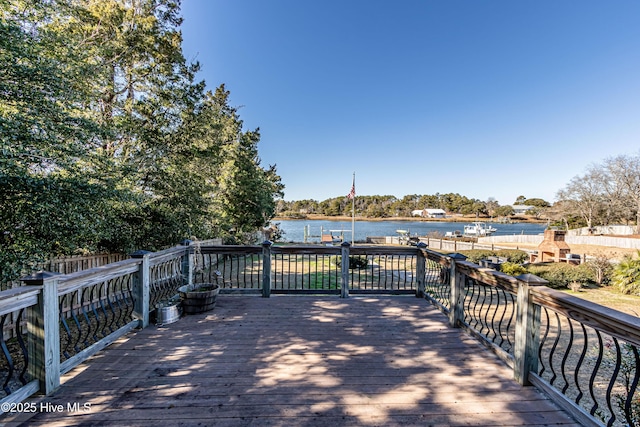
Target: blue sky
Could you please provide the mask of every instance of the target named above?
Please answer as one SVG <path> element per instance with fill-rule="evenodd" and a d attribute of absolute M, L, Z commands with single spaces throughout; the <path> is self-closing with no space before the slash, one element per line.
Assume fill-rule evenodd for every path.
<path fill-rule="evenodd" d="M 285 186 L 285 200 L 324 199 L 346 195 L 351 187 L 352 175 L 355 171 L 357 195 L 391 195 L 455 193 L 482 200 L 494 197 L 501 204 L 510 204 L 520 195 L 554 201 L 556 192 L 591 165 L 620 154 L 637 154 L 640 147 L 640 0 L 593 1 L 589 0 L 438 0 L 315 0 L 183 0 L 183 49 L 188 60 L 201 62 L 201 77 L 212 90 L 224 82 L 247 130 L 260 127 L 262 137 L 259 147 L 262 165 L 275 164 Z"/>

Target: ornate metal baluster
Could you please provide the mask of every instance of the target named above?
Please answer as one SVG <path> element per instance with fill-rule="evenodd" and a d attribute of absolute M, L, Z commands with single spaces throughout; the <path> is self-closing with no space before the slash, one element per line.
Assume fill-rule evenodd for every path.
<path fill-rule="evenodd" d="M 634 369 L 633 367 L 634 375 L 630 387 L 628 387 L 627 395 L 625 400 L 624 411 L 625 417 L 627 421 L 631 427 L 635 426 L 635 423 L 633 421 L 631 406 L 633 402 L 634 395 L 637 389 L 638 383 L 640 379 L 640 359 L 637 347 L 634 345 L 627 345 L 630 347 L 634 357 Z"/>
<path fill-rule="evenodd" d="M 100 341 L 97 335 L 100 328 L 100 322 L 99 317 L 97 311 L 95 307 L 94 297 L 94 293 L 97 288 L 97 285 L 94 285 L 89 288 L 91 288 L 90 297 L 90 307 L 92 312 L 94 316 L 95 324 L 95 329 L 93 330 L 93 334 L 92 336 L 95 342 L 96 342 Z"/>
<path fill-rule="evenodd" d="M 498 301 L 499 299 L 498 307 L 502 308 L 500 316 L 497 327 L 499 337 L 500 337 L 499 341 L 497 345 L 502 348 L 505 341 L 505 334 L 508 338 L 508 332 L 505 332 L 502 327 L 503 323 L 505 317 L 508 304 L 506 295 L 504 289 L 498 289 Z M 501 299 L 500 293 L 501 294 L 504 299 L 504 303 L 500 303 Z M 498 312 L 498 308 L 496 308 L 496 313 Z"/>
<path fill-rule="evenodd" d="M 573 343 L 574 337 L 574 332 L 572 323 L 570 319 L 568 319 L 569 329 L 569 338 L 566 349 L 563 356 L 561 364 L 561 371 L 563 379 L 565 384 L 561 390 L 563 394 L 566 394 L 566 391 L 569 387 L 569 381 L 566 375 L 566 363 L 568 359 Z"/>
<path fill-rule="evenodd" d="M 116 326 L 119 327 L 124 326 L 125 323 L 124 318 L 126 310 L 125 291 L 125 287 L 124 283 L 126 277 L 122 276 L 117 279 L 117 280 L 114 286 L 114 300 L 118 311 L 117 318 L 115 321 Z"/>
<path fill-rule="evenodd" d="M 0 347 L 2 350 L 4 357 L 7 362 L 8 370 L 7 376 L 3 384 L 3 389 L 7 395 L 13 393 L 8 385 L 13 376 L 14 370 L 14 363 L 8 348 L 7 347 L 4 336 L 4 326 L 7 316 L 12 313 L 8 313 L 3 315 L 0 319 Z"/>
<path fill-rule="evenodd" d="M 158 290 L 159 284 L 159 266 L 155 265 L 155 266 L 151 267 L 149 273 L 150 280 L 149 286 L 150 300 L 149 305 L 151 309 L 156 305 L 159 300 Z"/>
<path fill-rule="evenodd" d="M 111 295 L 114 291 L 114 285 L 122 276 L 117 278 L 109 281 L 107 285 L 106 291 L 106 295 L 105 297 L 107 305 L 111 314 L 108 318 L 109 318 L 108 328 L 111 333 L 115 330 L 113 327 L 116 317 L 115 309 L 111 301 Z"/>
<path fill-rule="evenodd" d="M 596 412 L 599 406 L 595 395 L 594 386 L 594 382 L 602 361 L 604 353 L 603 343 L 601 335 L 599 331 L 595 330 L 596 335 L 598 340 L 598 356 L 595 364 L 593 368 L 589 383 L 589 390 L 591 398 L 594 403 L 589 413 L 593 416 Z"/>
<path fill-rule="evenodd" d="M 621 366 L 621 349 L 617 339 L 613 336 L 612 338 L 615 345 L 616 355 L 616 359 L 614 371 L 611 377 L 607 388 L 606 395 L 607 406 L 612 417 L 608 420 L 607 426 L 612 426 L 616 420 L 616 416 L 612 406 L 612 391 L 615 385 Z"/>
<path fill-rule="evenodd" d="M 83 341 L 84 345 L 87 346 L 89 345 L 88 341 L 89 337 L 91 334 L 92 326 L 88 315 L 85 308 L 86 305 L 85 300 L 85 294 L 91 289 L 87 288 L 84 288 L 81 293 L 81 299 L 80 306 L 83 316 L 84 319 L 87 325 L 87 329 L 86 334 Z"/>
<path fill-rule="evenodd" d="M 574 379 L 578 393 L 575 399 L 575 403 L 578 405 L 583 396 L 583 393 L 580 386 L 579 375 L 580 370 L 582 366 L 588 347 L 588 337 L 586 329 L 584 324 L 580 323 L 583 335 L 583 348 L 580 355 L 575 368 L 574 375 Z"/>
<path fill-rule="evenodd" d="M 248 285 L 247 274 L 248 269 L 247 264 L 247 258 L 252 256 L 250 255 L 244 255 L 243 258 L 243 267 L 242 272 L 244 287 L 247 288 L 249 284 Z"/>
<path fill-rule="evenodd" d="M 507 293 L 509 301 L 509 312 L 508 321 L 506 327 L 506 337 L 510 352 L 513 351 L 514 345 L 512 339 L 511 341 L 512 334 L 515 335 L 515 331 L 511 332 L 511 328 L 515 315 L 515 308 L 516 304 L 515 297 L 511 293 Z"/>
<path fill-rule="evenodd" d="M 538 351 L 538 358 L 540 365 L 539 376 L 542 376 L 546 369 L 542 352 L 550 331 L 550 320 L 549 316 L 548 311 L 545 307 L 542 307 L 542 311 L 544 312 L 546 320 L 544 324 L 546 325 L 543 335 L 540 340 Z"/>
<path fill-rule="evenodd" d="M 296 270 L 292 275 L 291 266 L 291 260 L 292 256 L 290 255 L 286 255 L 288 267 L 287 270 L 288 274 L 287 275 L 287 289 L 291 289 L 291 280 L 292 276 L 297 278 L 297 267 Z M 283 289 L 284 287 L 284 282 L 283 284 Z M 283 256 L 284 258 L 284 253 Z"/>
<path fill-rule="evenodd" d="M 108 284 L 106 280 L 97 286 L 98 302 L 99 304 L 101 316 L 103 319 L 103 324 L 100 330 L 102 337 L 106 337 L 108 335 L 107 331 L 108 327 L 108 317 L 107 312 L 105 308 L 104 301 L 106 297 L 105 286 L 108 290 Z"/>
<path fill-rule="evenodd" d="M 553 385 L 557 377 L 557 373 L 556 373 L 553 361 L 553 357 L 556 350 L 558 346 L 559 340 L 562 333 L 562 327 L 560 321 L 559 315 L 554 312 L 556 319 L 557 333 L 549 354 L 549 362 L 552 375 L 551 379 L 549 381 L 550 384 Z"/>
<path fill-rule="evenodd" d="M 127 296 L 125 300 L 127 309 L 125 319 L 128 320 L 133 318 L 134 304 L 133 286 L 132 282 L 133 278 L 133 275 L 129 275 L 126 282 L 126 286 Z"/>
<path fill-rule="evenodd" d="M 63 312 L 65 303 L 69 294 L 65 294 L 60 300 L 59 307 L 59 312 L 60 320 L 62 324 L 66 334 L 66 343 L 62 351 L 63 354 L 66 359 L 70 358 L 70 354 L 69 354 L 68 350 L 71 344 L 73 338 L 69 327 L 66 319 L 67 315 Z M 72 310 L 72 302 L 69 308 Z"/>
<path fill-rule="evenodd" d="M 26 373 L 28 371 L 29 363 L 29 353 L 26 345 L 24 341 L 22 332 L 21 327 L 22 320 L 25 310 L 24 308 L 20 310 L 16 319 L 15 328 L 15 335 L 23 355 L 24 365 L 22 370 L 19 375 L 19 379 L 23 385 L 27 384 Z"/>
<path fill-rule="evenodd" d="M 482 331 L 484 330 L 484 325 L 482 321 L 482 315 L 485 304 L 486 299 L 486 295 L 487 289 L 486 285 L 482 283 L 478 283 L 482 291 L 482 296 L 479 309 L 476 313 L 476 323 L 474 326 L 476 329 L 478 333 L 482 335 Z M 480 329 L 477 328 L 477 325 L 480 325 Z"/>
<path fill-rule="evenodd" d="M 464 299 L 465 297 L 464 317 L 464 321 L 468 326 L 472 322 L 475 311 L 475 307 L 477 303 L 477 299 L 475 295 L 476 288 L 473 280 L 465 276 L 462 280 L 466 281 L 465 282 L 465 292 Z M 473 302 L 474 304 L 473 309 L 471 306 Z"/>
<path fill-rule="evenodd" d="M 76 301 L 78 301 L 79 293 L 78 289 L 71 294 L 71 303 L 70 312 L 75 324 L 78 331 L 75 337 L 75 341 L 73 345 L 74 350 L 76 353 L 80 351 L 79 346 L 82 336 L 82 330 L 80 322 L 76 314 L 76 310 L 79 310 L 79 304 L 81 303 L 76 304 Z"/>
<path fill-rule="evenodd" d="M 305 255 L 303 255 L 302 263 L 303 269 L 303 273 L 305 265 L 307 268 L 308 277 L 307 281 L 309 286 L 309 289 L 312 289 L 311 259 L 311 255 L 306 255 L 306 259 L 305 260 Z"/>
<path fill-rule="evenodd" d="M 489 333 L 493 332 L 494 336 L 491 340 L 492 343 L 494 343 L 499 335 L 495 325 L 495 320 L 500 304 L 500 297 L 499 292 L 495 289 L 491 289 L 490 293 L 491 295 L 491 299 L 490 304 L 492 308 L 491 309 L 493 313 L 490 324 L 491 324 L 491 329 L 487 334 L 487 338 L 489 338 Z"/>
<path fill-rule="evenodd" d="M 484 316 L 484 320 L 487 326 L 487 340 L 491 336 L 491 332 L 493 332 L 493 339 L 491 339 L 491 342 L 495 342 L 495 340 L 498 335 L 495 330 L 494 321 L 496 317 L 496 312 L 498 308 L 494 300 L 497 299 L 498 295 L 495 289 L 487 287 L 489 291 L 489 304 L 485 312 Z M 489 321 L 489 315 L 492 311 L 491 321 Z"/>

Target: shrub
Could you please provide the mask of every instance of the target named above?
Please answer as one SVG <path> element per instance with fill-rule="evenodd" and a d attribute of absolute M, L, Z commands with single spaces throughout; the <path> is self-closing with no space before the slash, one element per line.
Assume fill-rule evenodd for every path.
<path fill-rule="evenodd" d="M 513 276 L 517 276 L 523 274 L 527 272 L 526 268 L 521 265 L 517 263 L 511 262 L 506 262 L 501 264 L 500 263 L 499 270 L 502 272 L 509 275 Z"/>
<path fill-rule="evenodd" d="M 498 256 L 504 258 L 509 262 L 520 264 L 528 261 L 529 256 L 527 252 L 514 249 L 503 249 L 496 251 L 478 249 L 459 251 L 462 254 L 466 256 L 468 261 L 478 264 L 481 260 L 491 256 Z"/>
<path fill-rule="evenodd" d="M 506 258 L 509 262 L 517 264 L 521 264 L 529 260 L 529 254 L 525 251 L 514 249 L 502 249 L 495 252 L 497 256 Z"/>
<path fill-rule="evenodd" d="M 623 259 L 613 270 L 612 283 L 618 290 L 625 294 L 640 295 L 640 252 L 639 250 L 636 259 L 626 255 Z"/>
<path fill-rule="evenodd" d="M 349 256 L 349 269 L 360 269 L 368 267 L 368 260 L 366 256 Z M 340 266 L 342 262 L 342 256 L 336 256 L 333 260 L 334 264 Z"/>
<path fill-rule="evenodd" d="M 483 250 L 476 249 L 472 250 L 458 251 L 467 257 L 467 261 L 472 262 L 478 264 L 481 260 L 486 258 L 490 256 L 494 256 L 495 255 L 494 251 L 488 250 Z"/>
<path fill-rule="evenodd" d="M 606 284 L 610 282 L 613 271 L 613 266 L 609 260 L 609 259 L 604 256 L 599 256 L 594 259 L 587 261 L 586 264 L 593 272 L 594 276 L 594 281 L 599 285 Z"/>
<path fill-rule="evenodd" d="M 593 271 L 585 264 L 577 266 L 565 263 L 549 263 L 545 264 L 536 264 L 530 265 L 527 269 L 529 273 L 536 275 L 548 281 L 548 286 L 552 288 L 567 288 L 571 282 L 579 282 L 581 283 L 594 282 L 594 276 Z"/>

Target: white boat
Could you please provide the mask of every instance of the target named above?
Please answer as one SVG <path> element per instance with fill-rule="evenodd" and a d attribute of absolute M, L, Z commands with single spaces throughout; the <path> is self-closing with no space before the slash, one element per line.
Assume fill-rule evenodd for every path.
<path fill-rule="evenodd" d="M 463 235 L 471 237 L 481 237 L 488 236 L 497 231 L 497 229 L 486 224 L 482 222 L 474 222 L 473 224 L 464 226 L 464 230 Z"/>

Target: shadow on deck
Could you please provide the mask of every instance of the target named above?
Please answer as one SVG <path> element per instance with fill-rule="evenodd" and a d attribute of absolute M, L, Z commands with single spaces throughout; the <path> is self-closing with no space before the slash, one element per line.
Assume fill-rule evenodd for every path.
<path fill-rule="evenodd" d="M 522 387 L 512 380 L 512 371 L 472 338 L 460 330 L 449 328 L 445 317 L 426 301 L 412 297 L 353 297 L 348 299 L 310 296 L 277 296 L 267 299 L 256 297 L 221 295 L 216 309 L 206 314 L 185 317 L 176 323 L 160 328 L 153 326 L 122 339 L 64 376 L 61 388 L 49 397 L 24 401 L 38 406 L 37 414 L 10 415 L 3 420 L 8 425 L 108 425 L 323 426 L 352 425 L 364 426 L 427 425 L 579 425 L 533 387 Z"/>

